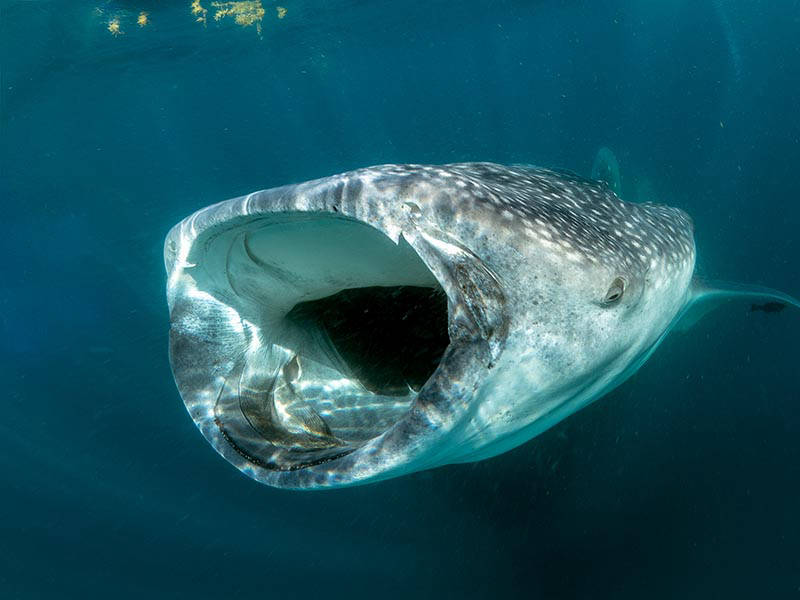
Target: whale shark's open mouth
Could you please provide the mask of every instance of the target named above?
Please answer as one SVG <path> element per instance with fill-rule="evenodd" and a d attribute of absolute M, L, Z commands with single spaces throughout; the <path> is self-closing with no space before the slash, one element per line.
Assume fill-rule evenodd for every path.
<path fill-rule="evenodd" d="M 474 421 L 478 398 L 505 348 L 510 324 L 507 299 L 501 280 L 481 256 L 490 256 L 493 240 L 475 230 L 481 218 L 496 218 L 466 202 L 469 218 L 454 211 L 452 198 L 431 195 L 430 177 L 409 176 L 405 167 L 388 167 L 257 192 L 210 206 L 187 217 L 170 231 L 164 244 L 168 303 L 170 310 L 170 360 L 175 380 L 188 412 L 206 439 L 227 460 L 253 479 L 279 487 L 318 488 L 362 483 L 458 460 L 472 450 L 472 444 L 459 444 Z M 447 232 L 457 226 L 465 229 L 460 237 Z"/>
<path fill-rule="evenodd" d="M 334 215 L 311 215 L 283 213 L 211 236 L 188 260 L 197 265 L 190 270 L 197 290 L 211 295 L 232 309 L 214 333 L 239 348 L 214 401 L 213 419 L 225 441 L 248 462 L 263 468 L 282 471 L 297 469 L 341 457 L 386 431 L 408 413 L 417 394 L 435 371 L 449 343 L 447 297 L 433 274 L 403 238 L 396 244 L 380 232 L 363 223 Z M 173 360 L 180 359 L 180 335 L 173 344 Z"/>

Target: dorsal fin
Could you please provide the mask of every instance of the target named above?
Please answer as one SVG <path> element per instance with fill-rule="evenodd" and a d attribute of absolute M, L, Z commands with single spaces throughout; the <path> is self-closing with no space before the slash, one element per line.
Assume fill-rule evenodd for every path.
<path fill-rule="evenodd" d="M 767 304 L 771 309 L 763 308 L 767 312 L 779 312 L 783 306 L 793 306 L 800 309 L 800 300 L 782 292 L 767 287 L 718 281 L 705 281 L 695 278 L 691 283 L 689 300 L 683 310 L 676 319 L 676 328 L 682 331 L 687 330 L 704 316 L 719 306 L 731 300 L 741 300 Z M 751 310 L 761 310 L 759 306 L 754 304 Z"/>
<path fill-rule="evenodd" d="M 612 151 L 607 147 L 601 147 L 596 154 L 593 164 L 591 174 L 591 178 L 594 180 L 605 182 L 614 193 L 621 198 L 622 196 L 622 187 L 620 170 L 618 160 Z"/>

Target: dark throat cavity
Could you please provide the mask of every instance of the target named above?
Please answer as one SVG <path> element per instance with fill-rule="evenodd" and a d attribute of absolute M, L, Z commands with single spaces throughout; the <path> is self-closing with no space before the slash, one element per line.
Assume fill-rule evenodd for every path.
<path fill-rule="evenodd" d="M 297 304 L 285 317 L 290 321 L 316 327 L 323 331 L 356 379 L 371 392 L 382 395 L 406 395 L 410 389 L 417 392 L 433 374 L 450 340 L 447 331 L 447 299 L 442 289 L 413 286 L 371 287 L 347 289 L 322 299 Z"/>

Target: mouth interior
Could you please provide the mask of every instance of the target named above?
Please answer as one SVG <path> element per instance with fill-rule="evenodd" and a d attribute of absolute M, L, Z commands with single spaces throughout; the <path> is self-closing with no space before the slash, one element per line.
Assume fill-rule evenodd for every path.
<path fill-rule="evenodd" d="M 334 216 L 284 215 L 246 230 L 234 231 L 211 242 L 224 252 L 209 252 L 225 262 L 213 271 L 241 319 L 256 326 L 244 346 L 238 369 L 229 376 L 215 406 L 215 420 L 233 449 L 260 466 L 282 470 L 297 469 L 344 455 L 387 430 L 408 413 L 420 388 L 434 373 L 449 343 L 447 297 L 433 275 L 403 237 L 397 245 L 377 230 L 359 222 Z"/>
<path fill-rule="evenodd" d="M 405 396 L 420 389 L 434 372 L 449 342 L 447 331 L 447 299 L 442 289 L 413 286 L 370 286 L 371 287 L 345 289 L 331 296 L 312 301 L 297 303 L 287 315 L 287 319 L 303 326 L 319 328 L 326 335 L 354 378 L 374 394 L 386 396 Z"/>

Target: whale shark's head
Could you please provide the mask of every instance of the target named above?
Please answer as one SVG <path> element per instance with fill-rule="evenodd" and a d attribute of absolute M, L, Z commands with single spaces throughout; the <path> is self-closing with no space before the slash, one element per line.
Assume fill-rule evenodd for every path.
<path fill-rule="evenodd" d="M 189 412 L 209 442 L 229 461 L 254 479 L 279 487 L 314 488 L 364 483 L 438 465 L 486 458 L 524 442 L 620 383 L 643 362 L 687 302 L 695 255 L 691 221 L 682 211 L 660 205 L 623 203 L 607 185 L 544 169 L 471 163 L 442 166 L 388 165 L 256 193 L 211 206 L 185 219 L 170 232 L 165 248 L 171 318 L 171 359 L 175 378 Z"/>

